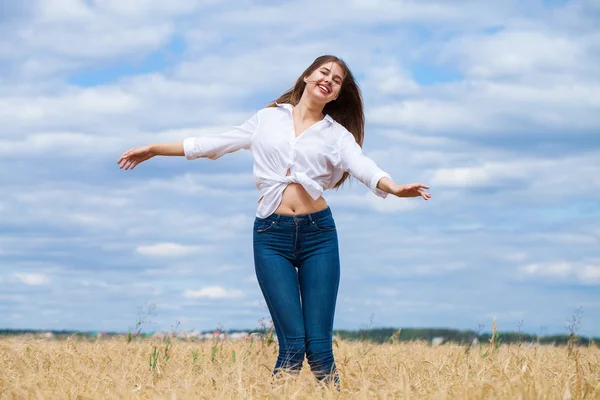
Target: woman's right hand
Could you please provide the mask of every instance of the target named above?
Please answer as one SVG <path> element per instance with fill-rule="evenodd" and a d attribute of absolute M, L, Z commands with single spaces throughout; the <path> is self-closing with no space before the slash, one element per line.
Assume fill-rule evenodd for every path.
<path fill-rule="evenodd" d="M 139 164 L 151 158 L 156 155 L 152 150 L 150 145 L 131 149 L 123 153 L 117 162 L 120 166 L 120 169 L 132 170 Z"/>

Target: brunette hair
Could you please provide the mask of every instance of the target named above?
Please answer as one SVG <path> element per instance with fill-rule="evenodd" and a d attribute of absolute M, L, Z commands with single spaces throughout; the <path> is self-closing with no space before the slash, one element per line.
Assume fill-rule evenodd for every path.
<path fill-rule="evenodd" d="M 294 86 L 269 105 L 269 107 L 275 107 L 277 103 L 288 103 L 296 106 L 300 100 L 306 85 L 304 78 L 308 76 L 325 63 L 334 62 L 338 64 L 344 72 L 344 76 L 338 97 L 325 105 L 323 113 L 328 114 L 336 121 L 345 127 L 354 137 L 359 146 L 362 146 L 364 138 L 364 126 L 365 122 L 362 97 L 360 89 L 357 84 L 353 75 L 346 63 L 341 59 L 332 55 L 324 55 L 316 58 L 313 62 L 299 77 L 296 81 Z M 350 176 L 348 172 L 344 172 L 341 179 L 334 186 L 335 189 L 339 188 Z"/>

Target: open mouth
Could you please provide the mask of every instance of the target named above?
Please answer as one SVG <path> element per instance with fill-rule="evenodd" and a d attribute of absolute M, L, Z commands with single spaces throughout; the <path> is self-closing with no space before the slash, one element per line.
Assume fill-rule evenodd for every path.
<path fill-rule="evenodd" d="M 327 94 L 331 93 L 331 90 L 327 87 L 323 85 L 318 85 L 319 89 L 325 94 Z"/>

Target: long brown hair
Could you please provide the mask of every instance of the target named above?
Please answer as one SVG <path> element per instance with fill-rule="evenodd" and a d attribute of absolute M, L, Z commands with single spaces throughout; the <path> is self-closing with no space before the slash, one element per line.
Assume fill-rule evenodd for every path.
<path fill-rule="evenodd" d="M 323 113 L 328 114 L 336 121 L 345 127 L 354 137 L 357 143 L 362 147 L 364 136 L 364 127 L 365 121 L 364 116 L 362 95 L 353 75 L 346 63 L 341 59 L 332 55 L 324 55 L 316 58 L 310 66 L 299 76 L 294 86 L 269 105 L 269 107 L 275 107 L 277 103 L 288 103 L 296 106 L 299 102 L 306 86 L 304 79 L 325 63 L 334 62 L 340 65 L 344 73 L 344 77 L 339 94 L 336 100 L 331 101 L 325 105 Z M 334 186 L 335 189 L 339 188 L 349 177 L 349 172 L 344 172 L 343 176 Z"/>

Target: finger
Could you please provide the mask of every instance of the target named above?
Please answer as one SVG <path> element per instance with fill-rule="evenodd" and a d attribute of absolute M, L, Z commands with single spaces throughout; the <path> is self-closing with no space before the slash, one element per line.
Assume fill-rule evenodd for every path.
<path fill-rule="evenodd" d="M 125 159 L 130 157 L 132 153 L 133 152 L 131 151 L 135 149 L 129 149 L 131 150 L 128 150 L 122 154 L 119 160 L 119 162 Z"/>
<path fill-rule="evenodd" d="M 120 157 L 118 161 L 116 162 L 120 164 L 121 162 L 129 156 L 128 152 L 124 152 Z"/>
<path fill-rule="evenodd" d="M 123 153 L 122 157 L 125 158 L 127 158 L 135 154 L 135 148 L 132 148 Z"/>
<path fill-rule="evenodd" d="M 429 189 L 429 186 L 426 185 L 421 183 L 416 183 L 418 184 L 414 184 L 410 185 L 414 188 L 423 189 Z"/>

